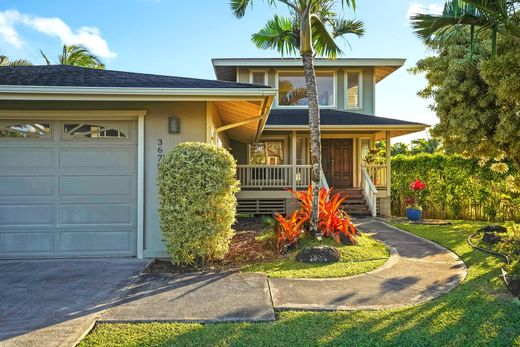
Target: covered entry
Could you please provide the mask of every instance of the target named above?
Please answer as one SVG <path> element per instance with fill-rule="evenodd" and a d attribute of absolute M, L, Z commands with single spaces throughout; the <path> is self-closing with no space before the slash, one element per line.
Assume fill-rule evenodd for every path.
<path fill-rule="evenodd" d="M 40 257 L 103 256 L 132 256 L 136 255 L 137 195 L 137 122 L 129 120 L 120 121 L 77 119 L 58 120 L 48 119 L 24 120 L 2 120 L 0 127 L 0 258 Z"/>

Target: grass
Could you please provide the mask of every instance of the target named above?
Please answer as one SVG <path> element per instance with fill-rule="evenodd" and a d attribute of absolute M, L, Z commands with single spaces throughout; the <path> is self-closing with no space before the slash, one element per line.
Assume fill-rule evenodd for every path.
<path fill-rule="evenodd" d="M 80 346 L 84 347 L 99 346 L 182 346 L 194 345 L 215 346 L 396 346 L 520 346 L 520 302 L 509 295 L 499 276 L 502 263 L 498 258 L 472 249 L 466 242 L 466 238 L 478 227 L 477 223 L 458 222 L 450 226 L 438 226 L 395 224 L 399 227 L 443 245 L 458 254 L 468 266 L 468 276 L 461 285 L 450 293 L 430 302 L 407 308 L 378 311 L 329 312 L 284 312 L 278 313 L 276 322 L 266 323 L 187 324 L 175 323 L 109 324 L 98 325 L 93 332 L 84 339 Z"/>
<path fill-rule="evenodd" d="M 387 260 L 389 256 L 389 252 L 386 246 L 367 235 L 362 235 L 357 237 L 359 244 L 352 246 L 341 245 L 330 239 L 325 239 L 320 242 L 313 239 L 302 239 L 299 248 L 303 248 L 316 245 L 329 245 L 335 247 L 340 251 L 341 255 L 340 261 L 328 264 L 308 264 L 296 261 L 297 250 L 290 252 L 287 258 L 277 260 L 268 262 L 248 265 L 241 270 L 245 272 L 261 272 L 265 273 L 270 277 L 299 278 L 325 278 L 351 276 L 367 272 L 375 269 L 383 265 Z"/>

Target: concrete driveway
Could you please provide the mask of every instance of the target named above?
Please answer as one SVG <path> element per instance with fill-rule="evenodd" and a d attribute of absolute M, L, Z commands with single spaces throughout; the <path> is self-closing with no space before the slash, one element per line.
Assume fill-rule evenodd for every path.
<path fill-rule="evenodd" d="M 145 267 L 148 261 L 133 259 L 62 259 L 58 260 L 34 260 L 0 261 L 0 346 L 72 346 L 87 333 L 96 321 Z"/>

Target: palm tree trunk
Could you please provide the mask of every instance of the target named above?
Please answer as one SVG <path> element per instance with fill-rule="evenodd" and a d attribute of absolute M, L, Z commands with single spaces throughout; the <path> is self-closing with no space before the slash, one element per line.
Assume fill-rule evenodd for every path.
<path fill-rule="evenodd" d="M 313 57 L 313 53 L 302 53 L 302 59 L 307 88 L 308 107 L 311 149 L 311 167 L 312 203 L 312 207 L 310 219 L 310 234 L 320 238 L 321 234 L 318 227 L 319 219 L 319 191 L 321 188 L 320 180 L 321 174 L 321 145 L 320 122 L 320 114 L 318 100 L 318 95 Z"/>

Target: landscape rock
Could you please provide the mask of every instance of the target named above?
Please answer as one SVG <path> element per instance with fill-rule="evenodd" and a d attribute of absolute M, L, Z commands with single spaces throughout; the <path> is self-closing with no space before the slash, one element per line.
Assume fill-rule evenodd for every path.
<path fill-rule="evenodd" d="M 498 233 L 505 233 L 507 232 L 507 228 L 503 226 L 499 225 L 488 225 L 477 230 L 477 231 L 487 233 L 495 232 Z"/>
<path fill-rule="evenodd" d="M 491 233 L 485 233 L 481 240 L 489 244 L 495 244 L 501 241 L 501 237 L 499 235 Z"/>
<path fill-rule="evenodd" d="M 520 279 L 514 279 L 509 282 L 509 285 L 511 292 L 515 297 L 520 298 Z"/>
<path fill-rule="evenodd" d="M 339 261 L 341 255 L 339 251 L 335 248 L 330 246 L 315 246 L 302 249 L 297 255 L 296 258 L 297 261 L 307 263 L 330 263 Z"/>

